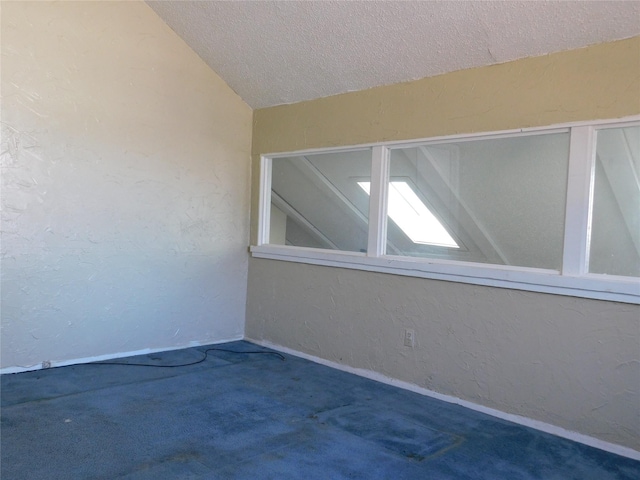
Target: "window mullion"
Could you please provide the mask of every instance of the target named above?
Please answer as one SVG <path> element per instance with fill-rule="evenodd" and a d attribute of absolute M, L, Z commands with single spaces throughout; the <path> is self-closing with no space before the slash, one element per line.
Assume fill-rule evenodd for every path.
<path fill-rule="evenodd" d="M 369 224 L 367 256 L 374 257 L 385 255 L 387 222 L 387 202 L 389 159 L 389 149 L 383 146 L 377 146 L 372 149 L 372 159 L 369 212 Z"/>
<path fill-rule="evenodd" d="M 580 126 L 571 128 L 568 183 L 565 216 L 565 225 L 562 274 L 575 276 L 584 274 L 588 272 L 588 263 L 591 215 L 591 205 L 595 151 L 594 144 L 594 128 L 590 126 Z"/>
<path fill-rule="evenodd" d="M 262 156 L 260 161 L 261 163 L 260 170 L 261 174 L 259 192 L 259 208 L 257 245 L 264 245 L 270 243 L 270 228 L 271 206 L 271 185 L 272 163 L 271 158 Z"/>

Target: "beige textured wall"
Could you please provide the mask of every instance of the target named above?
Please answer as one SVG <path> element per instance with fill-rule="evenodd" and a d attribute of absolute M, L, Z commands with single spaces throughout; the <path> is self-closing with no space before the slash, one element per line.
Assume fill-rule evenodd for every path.
<path fill-rule="evenodd" d="M 1 2 L 2 173 L 2 368 L 35 367 L 44 361 L 60 362 L 148 349 L 166 349 L 243 337 L 244 328 L 249 231 L 251 124 L 252 110 L 143 2 Z"/>
<path fill-rule="evenodd" d="M 522 415 L 607 441 L 640 450 L 640 306 L 308 265 L 256 259 L 249 261 L 246 337 L 264 340 L 354 367 L 368 369 L 427 388 L 510 413 Z M 254 111 L 252 236 L 255 240 L 259 154 L 265 153 L 472 132 L 519 128 L 573 121 L 613 118 L 640 113 L 640 37 L 627 40 L 494 66 L 461 71 L 432 78 L 295 104 Z M 416 330 L 417 344 L 413 350 L 402 345 L 402 328 Z"/>

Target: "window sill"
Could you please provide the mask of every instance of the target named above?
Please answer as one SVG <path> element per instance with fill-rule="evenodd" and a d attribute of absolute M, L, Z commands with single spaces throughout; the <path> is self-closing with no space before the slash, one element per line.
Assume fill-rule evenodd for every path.
<path fill-rule="evenodd" d="M 388 256 L 370 257 L 363 253 L 326 250 L 289 246 L 264 245 L 250 247 L 251 256 L 260 258 L 391 274 L 495 287 L 562 295 L 635 304 L 640 304 L 640 280 L 633 278 L 590 274 L 582 276 L 568 276 L 552 270 L 458 262 L 430 259 Z"/>

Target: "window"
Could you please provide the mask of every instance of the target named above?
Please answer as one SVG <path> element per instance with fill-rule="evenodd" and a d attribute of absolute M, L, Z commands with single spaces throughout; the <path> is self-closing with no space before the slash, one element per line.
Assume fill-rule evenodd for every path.
<path fill-rule="evenodd" d="M 564 219 L 569 152 L 569 132 L 553 133 L 419 145 L 406 148 L 391 148 L 390 153 L 390 178 L 405 177 L 411 179 L 419 195 L 432 206 L 433 211 L 463 244 L 466 248 L 454 250 L 406 241 L 392 224 L 387 229 L 387 254 L 438 258 L 483 263 L 541 268 L 559 271 L 562 266 Z M 388 207 L 391 213 L 392 187 L 389 188 Z"/>
<path fill-rule="evenodd" d="M 589 272 L 596 273 L 640 277 L 640 127 L 634 127 L 603 129 L 598 131 L 594 177 L 592 208 L 592 226 L 590 230 Z"/>
<path fill-rule="evenodd" d="M 271 177 L 271 198 L 269 243 L 273 244 L 357 252 L 366 252 L 368 239 L 369 198 L 358 186 L 355 179 L 371 178 L 371 148 L 353 151 L 274 158 L 272 162 Z"/>
<path fill-rule="evenodd" d="M 640 304 L 640 117 L 625 120 L 453 137 L 263 156 L 259 242 L 251 248 L 253 256 L 268 258 L 494 286 L 628 302 Z"/>

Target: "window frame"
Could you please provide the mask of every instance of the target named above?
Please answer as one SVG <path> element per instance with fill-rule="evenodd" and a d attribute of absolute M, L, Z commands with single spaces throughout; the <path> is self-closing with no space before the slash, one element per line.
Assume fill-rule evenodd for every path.
<path fill-rule="evenodd" d="M 311 149 L 299 151 L 262 154 L 260 160 L 260 176 L 257 243 L 249 247 L 252 257 L 343 268 L 528 291 L 640 304 L 640 278 L 592 273 L 588 272 L 589 248 L 596 151 L 596 132 L 601 129 L 640 126 L 640 114 L 626 118 L 568 123 L 549 126 L 467 134 L 442 136 L 415 140 L 372 143 L 352 146 Z M 389 171 L 389 153 L 391 149 L 456 142 L 566 132 L 570 132 L 562 265 L 560 270 L 478 263 L 456 260 L 388 255 L 384 254 L 387 238 L 387 202 Z M 274 158 L 327 153 L 340 153 L 364 149 L 371 148 L 372 154 L 369 214 L 368 247 L 366 253 L 269 244 L 270 207 L 271 203 L 271 162 Z"/>

